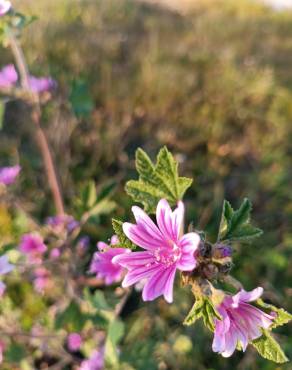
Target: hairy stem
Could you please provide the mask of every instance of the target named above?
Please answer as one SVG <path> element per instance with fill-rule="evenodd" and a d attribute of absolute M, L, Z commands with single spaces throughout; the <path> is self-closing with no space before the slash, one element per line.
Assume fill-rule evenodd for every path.
<path fill-rule="evenodd" d="M 52 154 L 45 134 L 41 126 L 41 111 L 38 94 L 35 93 L 30 90 L 29 81 L 29 72 L 22 49 L 12 32 L 9 39 L 11 49 L 15 59 L 16 64 L 20 74 L 22 88 L 30 93 L 32 106 L 32 119 L 35 125 L 36 131 L 36 139 L 42 156 L 47 177 L 49 186 L 51 190 L 57 214 L 61 215 L 65 213 L 63 199 L 61 191 L 57 177 L 56 170 L 53 160 Z"/>

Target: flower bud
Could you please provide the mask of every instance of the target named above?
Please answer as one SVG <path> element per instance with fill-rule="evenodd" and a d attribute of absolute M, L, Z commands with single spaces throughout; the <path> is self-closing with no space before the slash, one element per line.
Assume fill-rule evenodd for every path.
<path fill-rule="evenodd" d="M 232 247 L 228 245 L 222 244 L 216 244 L 214 245 L 213 254 L 213 258 L 217 259 L 221 259 L 225 258 L 233 256 L 232 255 Z"/>

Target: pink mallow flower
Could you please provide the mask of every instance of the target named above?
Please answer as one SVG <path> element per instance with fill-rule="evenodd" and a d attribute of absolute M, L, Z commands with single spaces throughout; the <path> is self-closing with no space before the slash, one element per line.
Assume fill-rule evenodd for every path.
<path fill-rule="evenodd" d="M 267 329 L 272 323 L 274 317 L 265 313 L 264 312 L 248 303 L 249 302 L 257 300 L 263 293 L 263 288 L 259 287 L 249 292 L 242 290 L 233 296 L 226 295 L 221 304 L 216 308 L 222 317 L 222 320 L 215 319 L 215 330 L 212 348 L 214 352 L 218 352 L 224 357 L 230 357 L 236 349 L 238 342 L 244 352 L 249 342 L 261 336 L 262 335 L 261 328 Z"/>
<path fill-rule="evenodd" d="M 0 0 L 0 17 L 6 14 L 11 8 L 11 2 L 7 0 Z"/>
<path fill-rule="evenodd" d="M 21 239 L 20 245 L 19 246 L 19 250 L 23 253 L 27 255 L 28 255 L 30 261 L 33 262 L 40 262 L 41 260 L 42 254 L 44 254 L 47 250 L 47 246 L 44 244 L 43 239 L 39 234 L 35 233 L 31 233 L 29 234 L 24 234 Z"/>
<path fill-rule="evenodd" d="M 82 338 L 79 333 L 70 333 L 67 338 L 67 344 L 68 348 L 71 352 L 75 352 L 79 350 L 82 344 Z"/>
<path fill-rule="evenodd" d="M 14 266 L 10 264 L 7 256 L 5 255 L 4 255 L 0 257 L 0 275 L 4 275 L 8 273 L 14 269 Z M 0 282 L 0 297 L 2 296 L 6 288 L 6 286 L 1 280 Z"/>
<path fill-rule="evenodd" d="M 109 285 L 115 282 L 119 282 L 122 278 L 125 271 L 125 269 L 118 264 L 113 262 L 113 257 L 120 255 L 127 255 L 131 253 L 130 249 L 122 248 L 114 248 L 107 244 L 103 242 L 98 242 L 97 245 L 99 252 L 94 253 L 92 261 L 90 267 L 90 272 L 95 273 L 97 278 L 104 279 L 106 285 Z M 118 241 L 115 235 L 111 239 L 111 245 L 117 244 Z"/>
<path fill-rule="evenodd" d="M 5 185 L 10 185 L 14 183 L 21 169 L 19 165 L 15 165 L 17 166 L 8 167 L 4 167 L 0 168 L 0 184 Z"/>
<path fill-rule="evenodd" d="M 156 212 L 157 227 L 148 215 L 140 208 L 136 206 L 131 207 L 136 220 L 136 224 L 126 223 L 123 224 L 123 230 L 126 235 L 131 241 L 145 250 L 121 255 L 114 257 L 113 262 L 117 263 L 126 268 L 128 272 L 123 281 L 122 286 L 127 287 L 136 283 L 142 280 L 146 281 L 143 290 L 142 297 L 144 301 L 151 301 L 160 296 L 164 295 L 165 300 L 170 303 L 173 301 L 173 288 L 175 275 L 177 269 L 183 271 L 192 271 L 196 266 L 196 262 L 195 253 L 200 242 L 200 236 L 195 232 L 183 234 L 184 206 L 182 202 L 178 202 L 178 206 L 173 212 L 167 201 L 163 199 L 159 201 Z"/>
<path fill-rule="evenodd" d="M 104 368 L 104 348 L 102 348 L 102 349 L 98 351 L 98 350 L 93 351 L 93 352 L 88 360 L 83 360 L 79 369 L 80 370 L 103 370 Z"/>
<path fill-rule="evenodd" d="M 15 68 L 13 64 L 9 64 L 1 69 L 0 72 L 0 88 L 8 88 L 14 86 L 18 79 L 18 75 Z M 1 3 L 0 5 L 0 13 L 1 11 Z"/>

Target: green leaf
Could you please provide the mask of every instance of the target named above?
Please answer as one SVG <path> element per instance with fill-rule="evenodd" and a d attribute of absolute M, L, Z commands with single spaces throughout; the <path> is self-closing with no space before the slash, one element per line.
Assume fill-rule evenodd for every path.
<path fill-rule="evenodd" d="M 78 118 L 85 118 L 89 116 L 93 110 L 94 108 L 94 104 L 93 100 L 89 91 L 89 87 L 88 83 L 84 80 L 79 78 L 80 79 L 73 80 L 71 84 L 71 90 L 69 96 L 69 100 L 71 104 L 73 111 Z"/>
<path fill-rule="evenodd" d="M 66 328 L 67 330 L 72 331 L 80 332 L 82 329 L 84 325 L 86 320 L 86 316 L 82 314 L 82 313 L 78 305 L 73 301 L 71 301 L 71 302 L 64 311 L 58 314 L 56 318 L 55 324 L 55 328 L 58 329 L 62 329 Z"/>
<path fill-rule="evenodd" d="M 229 202 L 224 199 L 222 214 L 219 229 L 218 241 L 244 240 L 249 240 L 256 237 L 260 236 L 262 234 L 262 230 L 254 227 L 250 224 L 250 215 L 252 208 L 252 204 L 246 197 L 238 210 L 234 211 Z"/>
<path fill-rule="evenodd" d="M 96 290 L 94 294 L 90 294 L 89 291 L 86 291 L 86 297 L 94 308 L 98 310 L 111 310 L 111 308 L 107 302 L 105 298 L 104 293 L 100 290 Z"/>
<path fill-rule="evenodd" d="M 107 365 L 110 366 L 117 366 L 118 364 L 117 346 L 123 335 L 125 330 L 123 322 L 117 319 L 114 319 L 110 324 L 108 330 L 107 337 L 105 345 L 105 360 Z"/>
<path fill-rule="evenodd" d="M 19 364 L 22 359 L 26 357 L 26 352 L 24 346 L 21 345 L 15 342 L 12 342 L 5 353 L 5 359 L 10 362 Z"/>
<path fill-rule="evenodd" d="M 220 315 L 215 308 L 213 304 L 209 298 L 205 296 L 197 299 L 184 321 L 184 325 L 190 326 L 191 325 L 195 323 L 198 319 L 203 318 L 204 323 L 206 327 L 212 331 L 214 331 L 214 322 L 215 318 L 219 319 L 220 320 L 222 319 Z"/>
<path fill-rule="evenodd" d="M 286 324 L 292 320 L 292 315 L 288 312 L 283 309 L 284 308 L 279 308 L 270 304 L 265 303 L 263 300 L 259 299 L 255 303 L 261 308 L 268 311 L 268 314 L 272 312 L 276 313 L 276 317 L 274 318 L 273 323 L 270 328 L 270 329 L 278 327 Z"/>
<path fill-rule="evenodd" d="M 126 192 L 136 201 L 142 203 L 146 212 L 155 213 L 156 207 L 159 200 L 163 198 L 167 200 L 171 205 L 175 205 L 177 201 L 183 198 L 185 191 L 192 185 L 192 179 L 181 177 L 178 176 L 178 165 L 171 154 L 165 146 L 158 153 L 156 165 L 154 165 L 146 153 L 140 148 L 136 152 L 136 168 L 139 175 L 139 181 L 131 180 L 126 183 Z"/>
<path fill-rule="evenodd" d="M 119 247 L 131 249 L 133 250 L 136 249 L 136 245 L 131 242 L 126 236 L 123 231 L 122 227 L 123 223 L 122 221 L 116 219 L 112 219 L 112 224 L 114 231 L 118 238 L 119 242 L 119 243 L 114 245 L 114 247 Z"/>
<path fill-rule="evenodd" d="M 273 361 L 277 363 L 284 363 L 288 361 L 290 359 L 288 359 L 278 343 L 267 330 L 263 330 L 263 335 L 259 338 L 253 341 L 252 340 L 252 344 L 256 349 L 261 356 L 269 360 Z"/>

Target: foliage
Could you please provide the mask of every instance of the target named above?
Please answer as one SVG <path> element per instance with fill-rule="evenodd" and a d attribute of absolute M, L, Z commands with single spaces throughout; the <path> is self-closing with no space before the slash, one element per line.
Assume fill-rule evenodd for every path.
<path fill-rule="evenodd" d="M 171 205 L 175 205 L 183 196 L 185 192 L 191 185 L 192 179 L 181 177 L 178 176 L 178 165 L 171 154 L 165 146 L 160 151 L 157 157 L 156 165 L 153 164 L 146 153 L 140 148 L 136 151 L 136 169 L 139 174 L 139 181 L 135 181 L 131 180 L 126 183 L 126 192 L 136 201 L 143 203 L 145 211 L 151 213 L 155 213 L 157 203 L 161 199 L 166 199 Z"/>
<path fill-rule="evenodd" d="M 89 252 L 94 253 L 96 241 L 108 239 L 112 230 L 110 219 L 115 208 L 116 220 L 129 220 L 131 203 L 119 182 L 135 178 L 133 158 L 136 148 L 140 146 L 153 158 L 160 147 L 166 145 L 180 167 L 180 173 L 196 179 L 183 199 L 187 205 L 186 221 L 205 231 L 207 241 L 217 240 L 218 224 L 224 197 L 234 206 L 246 195 L 253 201 L 253 220 L 265 230 L 259 239 L 249 238 L 261 233 L 248 223 L 250 207 L 248 200 L 238 209 L 231 210 L 225 201 L 228 219 L 223 211 L 222 222 L 233 230 L 224 241 L 234 243 L 233 274 L 248 289 L 256 283 L 269 289 L 272 305 L 258 304 L 261 309 L 278 313 L 275 323 L 286 323 L 290 317 L 279 306 L 292 310 L 289 289 L 291 274 L 289 265 L 292 237 L 290 228 L 291 208 L 291 87 L 292 77 L 290 65 L 291 13 L 275 12 L 260 4 L 246 0 L 232 1 L 198 1 L 194 8 L 178 12 L 140 2 L 105 0 L 99 2 L 43 1 L 32 4 L 26 0 L 14 0 L 15 8 L 26 14 L 37 14 L 39 20 L 24 29 L 21 40 L 32 72 L 43 74 L 50 72 L 58 82 L 58 93 L 43 109 L 43 123 L 54 153 L 66 201 L 66 210 L 80 220 L 85 215 L 80 234 L 90 236 Z M 234 369 L 238 368 L 271 370 L 277 367 L 248 350 L 249 362 L 239 353 L 227 361 L 205 349 L 211 341 L 200 322 L 194 327 L 182 326 L 184 312 L 193 304 L 187 289 L 176 286 L 176 302 L 168 307 L 160 300 L 146 305 L 141 302 L 140 294 L 134 291 L 118 320 L 117 338 L 106 337 L 107 359 L 119 360 L 121 369 L 193 369 L 195 358 L 201 369 Z M 43 174 L 42 162 L 31 137 L 32 125 L 23 103 L 5 99 L 0 141 L 1 164 L 21 162 L 23 170 L 20 180 L 10 193 L 9 202 L 1 205 L 0 224 L 2 233 L 1 252 L 9 252 L 11 261 L 19 261 L 17 247 L 21 233 L 33 230 L 54 210 Z M 72 300 L 64 295 L 64 285 L 72 271 L 65 271 L 45 296 L 33 290 L 32 270 L 22 275 L 15 271 L 4 279 L 9 288 L 1 299 L 1 314 L 6 318 L 5 327 L 20 332 L 43 327 L 45 334 L 54 330 L 56 306 L 58 315 L 62 315 Z M 81 291 L 86 302 L 77 303 L 87 324 L 82 328 L 85 342 L 81 355 L 88 357 L 93 349 L 105 339 L 93 334 L 93 326 L 107 333 L 120 292 L 119 288 L 89 287 L 88 296 L 83 292 L 83 278 L 87 276 L 89 262 L 86 256 L 77 254 L 78 239 L 69 242 L 79 268 L 74 273 L 78 295 Z M 3 368 L 35 368 L 55 364 L 55 353 L 48 359 L 32 341 L 28 347 L 16 343 L 14 338 L 5 337 L 5 361 L 13 361 Z M 264 357 L 284 360 L 284 355 L 267 332 L 255 345 Z M 290 326 L 279 326 L 277 338 L 291 359 L 292 344 Z M 69 320 L 64 329 L 60 326 L 57 339 L 47 340 L 46 346 L 64 348 L 66 331 L 73 328 Z M 154 210 L 156 190 L 147 194 L 146 205 Z M 11 61 L 9 51 L 1 48 L 1 66 Z M 103 184 L 109 185 L 115 183 L 115 191 L 103 196 Z M 242 244 L 242 231 L 248 231 L 248 241 L 254 241 L 250 247 Z M 134 195 L 140 194 L 140 179 L 134 182 Z M 173 192 L 162 192 L 174 204 Z M 183 338 L 190 338 L 188 350 L 184 350 Z M 12 209 L 14 195 L 21 210 Z M 290 364 L 283 364 L 280 369 L 289 370 Z M 64 255 L 63 266 L 69 262 Z M 177 165 L 170 161 L 170 169 Z M 56 236 L 48 235 L 50 242 Z"/>

